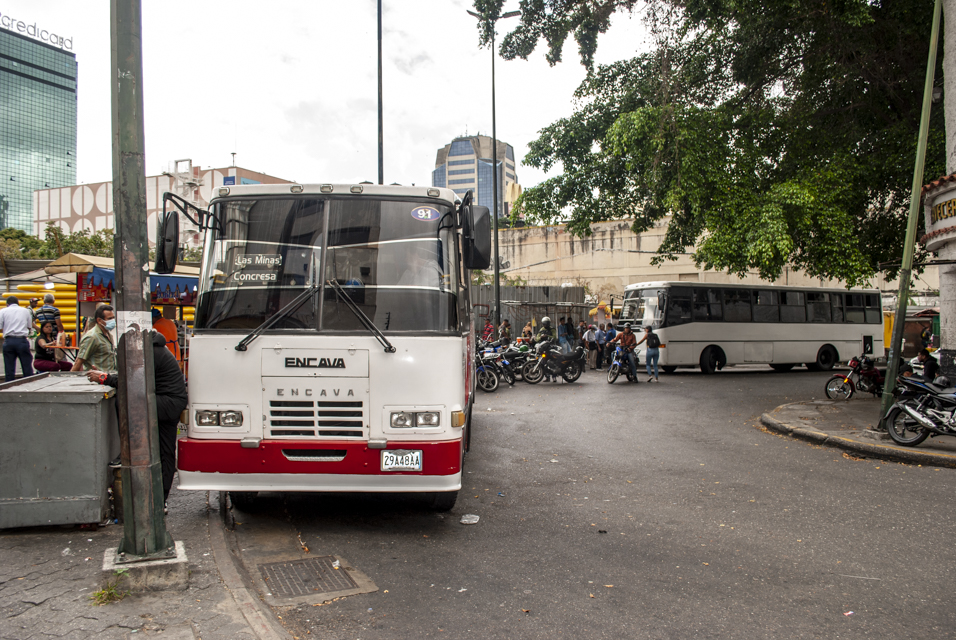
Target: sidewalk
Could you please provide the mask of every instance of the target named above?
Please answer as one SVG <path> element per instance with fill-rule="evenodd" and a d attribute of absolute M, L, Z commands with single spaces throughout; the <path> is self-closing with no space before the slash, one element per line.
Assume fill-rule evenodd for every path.
<path fill-rule="evenodd" d="M 902 447 L 895 444 L 886 434 L 875 431 L 880 411 L 880 399 L 870 397 L 856 397 L 848 401 L 817 400 L 785 404 L 761 416 L 761 423 L 768 428 L 778 432 L 869 455 L 908 463 L 956 468 L 956 438 L 946 437 L 929 438 L 917 447 Z"/>
<path fill-rule="evenodd" d="M 94 605 L 89 596 L 101 588 L 101 571 L 105 550 L 116 547 L 123 535 L 122 525 L 101 526 L 96 531 L 74 527 L 41 527 L 0 531 L 0 640 L 23 640 L 54 637 L 70 640 L 102 639 L 107 640 L 157 636 L 170 640 L 274 640 L 289 638 L 268 609 L 245 587 L 234 565 L 223 534 L 217 492 L 185 492 L 174 489 L 169 498 L 168 528 L 174 540 L 184 542 L 190 568 L 189 587 L 183 591 L 167 591 L 125 596 L 122 600 L 101 606 Z"/>

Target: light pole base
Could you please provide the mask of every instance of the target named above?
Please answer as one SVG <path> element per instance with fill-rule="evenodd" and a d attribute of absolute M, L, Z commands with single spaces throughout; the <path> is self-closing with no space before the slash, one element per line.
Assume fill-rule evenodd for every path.
<path fill-rule="evenodd" d="M 183 542 L 177 541 L 174 546 L 175 555 L 158 559 L 122 563 L 118 561 L 118 549 L 106 549 L 104 556 L 101 577 L 101 583 L 105 588 L 111 585 L 118 590 L 136 592 L 175 590 L 184 590 L 188 588 L 189 578 L 188 560 Z"/>

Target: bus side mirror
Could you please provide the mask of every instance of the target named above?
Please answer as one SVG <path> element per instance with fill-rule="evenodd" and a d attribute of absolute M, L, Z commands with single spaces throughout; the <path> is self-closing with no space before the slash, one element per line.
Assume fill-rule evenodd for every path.
<path fill-rule="evenodd" d="M 463 217 L 463 258 L 464 266 L 469 269 L 487 269 L 491 262 L 491 221 L 488 207 L 471 205 L 466 208 Z"/>
<path fill-rule="evenodd" d="M 155 272 L 161 274 L 172 273 L 177 264 L 179 244 L 179 217 L 176 211 L 166 213 L 159 219 L 156 239 Z"/>

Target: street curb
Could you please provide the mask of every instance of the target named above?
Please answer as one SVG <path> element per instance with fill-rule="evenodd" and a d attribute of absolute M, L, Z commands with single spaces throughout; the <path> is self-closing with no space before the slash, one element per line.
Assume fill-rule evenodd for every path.
<path fill-rule="evenodd" d="M 796 427 L 782 422 L 773 417 L 769 412 L 761 415 L 760 422 L 769 429 L 779 433 L 813 441 L 820 444 L 824 444 L 847 450 L 864 453 L 887 459 L 913 464 L 951 468 L 956 468 L 956 455 L 945 454 L 914 450 L 908 450 L 877 444 L 864 443 L 848 438 L 831 435 L 821 431 L 804 427 Z M 776 407 L 774 413 L 786 407 L 805 403 L 797 402 Z"/>
<path fill-rule="evenodd" d="M 292 636 L 286 632 L 272 616 L 271 611 L 267 611 L 256 594 L 247 587 L 235 565 L 233 556 L 229 551 L 220 514 L 210 508 L 207 515 L 210 543 L 217 568 L 225 586 L 232 596 L 251 630 L 259 640 L 291 640 Z"/>

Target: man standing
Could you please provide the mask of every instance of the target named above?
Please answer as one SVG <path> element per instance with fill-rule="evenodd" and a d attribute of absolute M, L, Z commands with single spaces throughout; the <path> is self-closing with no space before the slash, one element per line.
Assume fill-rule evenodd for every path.
<path fill-rule="evenodd" d="M 595 333 L 597 348 L 597 368 L 599 371 L 603 371 L 603 366 L 605 346 L 606 341 L 605 324 L 601 323 L 598 327 L 598 329 Z"/>
<path fill-rule="evenodd" d="M 583 338 L 588 354 L 589 370 L 596 370 L 597 354 L 598 347 L 597 344 L 597 338 L 595 329 L 592 324 L 584 333 Z"/>
<path fill-rule="evenodd" d="M 49 293 L 44 295 L 44 305 L 34 312 L 35 321 L 38 327 L 42 327 L 43 323 L 49 321 L 54 323 L 54 331 L 53 338 L 55 339 L 59 333 L 64 331 L 60 311 L 54 305 L 55 299 L 54 295 Z"/>
<path fill-rule="evenodd" d="M 648 382 L 659 382 L 659 372 L 658 367 L 659 355 L 660 339 L 654 331 L 652 325 L 645 325 L 645 336 L 636 344 L 640 345 L 646 341 L 645 361 L 646 369 L 648 376 Z"/>
<path fill-rule="evenodd" d="M 569 339 L 567 330 L 567 326 L 565 322 L 565 317 L 561 317 L 557 326 L 557 337 L 560 349 L 563 353 L 567 353 L 570 351 L 569 344 Z"/>
<path fill-rule="evenodd" d="M 5 370 L 5 382 L 12 382 L 16 376 L 16 362 L 19 360 L 24 378 L 34 375 L 29 341 L 28 337 L 33 326 L 33 314 L 28 308 L 19 306 L 18 299 L 14 296 L 9 296 L 6 301 L 7 307 L 0 312 L 0 331 L 4 337 L 2 350 Z"/>
<path fill-rule="evenodd" d="M 927 349 L 922 349 L 917 356 L 918 360 L 923 366 L 923 378 L 931 383 L 939 374 L 939 365 L 937 360 L 931 355 Z"/>
<path fill-rule="evenodd" d="M 512 336 L 511 335 L 511 327 L 509 319 L 504 319 L 501 324 L 499 331 L 499 340 L 502 345 L 507 345 L 511 343 Z"/>
<path fill-rule="evenodd" d="M 71 370 L 76 371 L 86 370 L 117 371 L 116 349 L 110 333 L 115 327 L 114 309 L 109 305 L 104 305 L 97 308 L 94 315 L 95 324 L 81 339 L 76 360 Z"/>

